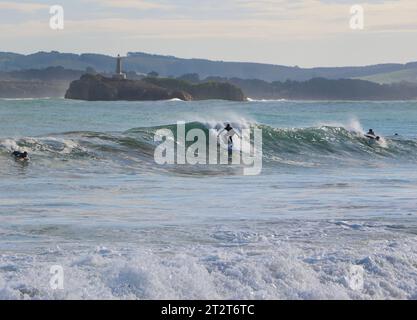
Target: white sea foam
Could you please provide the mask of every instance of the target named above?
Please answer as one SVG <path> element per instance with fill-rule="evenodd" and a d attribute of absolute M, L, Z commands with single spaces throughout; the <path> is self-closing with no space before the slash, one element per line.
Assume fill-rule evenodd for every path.
<path fill-rule="evenodd" d="M 70 139 L 59 138 L 57 137 L 41 137 L 43 138 L 25 137 L 27 138 L 13 139 L 6 139 L 0 140 L 0 148 L 4 149 L 10 152 L 13 151 L 25 151 L 36 154 L 38 153 L 51 152 L 63 154 L 67 154 L 71 153 L 74 149 L 86 150 L 75 141 Z"/>
<path fill-rule="evenodd" d="M 235 128 L 239 130 L 240 129 L 249 128 L 253 125 L 257 123 L 255 120 L 243 115 L 230 111 L 222 113 L 222 116 L 216 115 L 207 114 L 204 116 L 199 115 L 195 117 L 194 116 L 192 121 L 197 121 L 204 124 L 207 128 L 211 129 L 212 128 L 223 129 L 226 124 L 229 123 Z"/>
<path fill-rule="evenodd" d="M 284 99 L 257 99 L 247 98 L 247 101 L 252 102 L 284 102 L 288 100 Z"/>
<path fill-rule="evenodd" d="M 335 122 L 337 121 L 329 122 L 318 122 L 316 126 L 319 127 L 330 127 L 343 128 L 351 132 L 363 134 L 365 130 L 359 120 L 355 118 L 352 118 L 345 122 Z"/>
<path fill-rule="evenodd" d="M 22 149 L 17 145 L 17 144 L 15 140 L 11 139 L 3 139 L 5 140 L 0 140 L 0 147 L 6 150 L 11 152 L 14 151 L 18 151 Z"/>
<path fill-rule="evenodd" d="M 178 98 L 172 98 L 174 99 L 170 99 L 166 101 L 173 102 L 187 102 L 184 100 L 182 100 Z"/>
<path fill-rule="evenodd" d="M 415 265 L 417 258 L 417 236 L 403 234 L 399 237 L 386 229 L 386 225 L 360 221 L 330 222 L 296 222 L 264 228 L 227 229 L 223 227 L 208 232 L 212 244 L 191 244 L 162 249 L 141 247 L 137 248 L 98 247 L 90 249 L 75 250 L 59 249 L 46 251 L 35 256 L 30 254 L 3 254 L 0 258 L 0 299 L 228 299 L 411 299 L 416 298 L 417 280 Z M 52 290 L 49 286 L 50 275 L 49 270 L 52 264 L 62 265 L 65 273 L 64 290 Z M 351 288 L 349 279 L 352 268 L 363 270 L 363 287 Z M 299 239 L 310 239 L 304 242 Z"/>
<path fill-rule="evenodd" d="M 56 98 L 46 97 L 43 97 L 39 98 L 0 98 L 0 101 L 34 101 L 45 100 L 60 99 L 64 99 L 62 98 Z"/>

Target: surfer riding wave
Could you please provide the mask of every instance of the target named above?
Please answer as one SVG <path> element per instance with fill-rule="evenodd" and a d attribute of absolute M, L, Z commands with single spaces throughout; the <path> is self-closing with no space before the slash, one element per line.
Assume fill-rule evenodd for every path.
<path fill-rule="evenodd" d="M 373 129 L 369 129 L 368 133 L 364 135 L 366 136 L 364 137 L 366 137 L 373 140 L 380 141 L 381 138 L 375 134 L 374 130 Z"/>
<path fill-rule="evenodd" d="M 228 147 L 229 149 L 233 148 L 233 136 L 236 135 L 240 138 L 240 136 L 230 124 L 231 123 L 227 123 L 224 129 L 223 129 L 218 133 L 218 137 L 224 132 L 226 131 L 227 132 L 225 136 L 227 139 Z"/>

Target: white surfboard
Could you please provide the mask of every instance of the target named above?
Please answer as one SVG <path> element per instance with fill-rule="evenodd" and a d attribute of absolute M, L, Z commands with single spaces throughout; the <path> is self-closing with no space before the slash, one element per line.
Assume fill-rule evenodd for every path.
<path fill-rule="evenodd" d="M 377 140 L 378 137 L 374 135 L 369 134 L 365 134 L 365 138 L 366 137 L 373 140 Z"/>
<path fill-rule="evenodd" d="M 236 133 L 234 129 L 229 130 L 231 131 L 226 131 L 228 132 L 224 135 L 228 138 L 229 137 L 233 137 Z"/>

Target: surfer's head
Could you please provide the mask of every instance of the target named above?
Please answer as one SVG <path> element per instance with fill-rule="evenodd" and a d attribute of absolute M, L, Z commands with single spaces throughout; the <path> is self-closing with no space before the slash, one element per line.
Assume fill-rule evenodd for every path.
<path fill-rule="evenodd" d="M 231 127 L 230 123 L 227 123 L 226 126 L 227 129 L 231 128 Z"/>

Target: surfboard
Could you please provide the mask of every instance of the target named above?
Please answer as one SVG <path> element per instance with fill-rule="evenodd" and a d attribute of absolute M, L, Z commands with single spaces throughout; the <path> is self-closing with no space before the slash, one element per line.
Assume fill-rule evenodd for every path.
<path fill-rule="evenodd" d="M 377 140 L 378 137 L 374 135 L 366 134 L 365 133 L 365 137 L 369 138 L 370 139 Z"/>
<path fill-rule="evenodd" d="M 234 129 L 229 130 L 231 131 L 226 131 L 228 132 L 224 135 L 228 138 L 231 137 L 233 137 L 236 133 Z"/>

